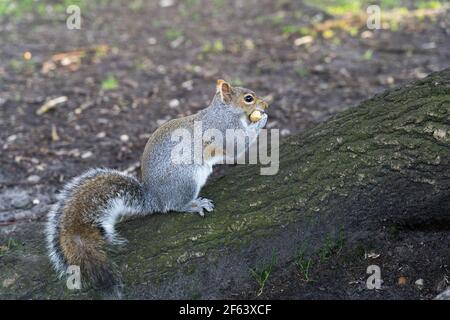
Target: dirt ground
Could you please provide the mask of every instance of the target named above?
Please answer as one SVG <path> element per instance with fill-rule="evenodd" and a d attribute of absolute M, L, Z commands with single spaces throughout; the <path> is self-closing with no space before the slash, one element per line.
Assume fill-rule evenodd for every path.
<path fill-rule="evenodd" d="M 66 28 L 66 14 L 52 9 L 24 11 L 19 17 L 0 16 L 0 233 L 8 235 L 28 221 L 41 221 L 55 199 L 56 192 L 66 180 L 91 167 L 117 168 L 138 175 L 140 155 L 150 134 L 165 121 L 197 112 L 208 104 L 214 93 L 216 79 L 221 78 L 252 89 L 270 101 L 269 128 L 279 128 L 282 136 L 298 133 L 373 95 L 450 66 L 450 12 L 448 8 L 416 10 L 415 1 L 405 1 L 405 6 L 410 9 L 377 30 L 370 30 L 359 19 L 334 17 L 320 8 L 298 1 L 170 1 L 102 1 L 81 7 L 82 23 L 80 31 Z M 408 243 L 408 237 L 381 236 L 374 241 L 374 247 L 383 251 L 381 257 L 372 257 L 387 273 L 384 290 L 373 292 L 365 291 L 366 265 L 336 253 L 333 258 L 318 262 L 310 282 L 306 282 L 296 270 L 287 270 L 269 281 L 261 298 L 431 298 L 446 285 L 450 274 L 446 259 L 442 259 L 443 248 L 448 248 L 448 232 L 436 230 L 424 236 L 423 244 Z M 416 255 L 417 264 L 413 266 L 404 263 L 404 255 Z M 256 298 L 254 291 L 237 293 L 236 297 Z M 437 250 L 439 255 L 432 257 L 432 245 L 447 240 Z M 344 288 L 331 285 L 336 278 L 347 284 Z M 424 279 L 424 289 L 419 290 L 414 281 Z M 50 107 L 45 103 L 58 98 L 60 103 Z M 406 277 L 406 284 L 398 285 L 401 277 Z"/>

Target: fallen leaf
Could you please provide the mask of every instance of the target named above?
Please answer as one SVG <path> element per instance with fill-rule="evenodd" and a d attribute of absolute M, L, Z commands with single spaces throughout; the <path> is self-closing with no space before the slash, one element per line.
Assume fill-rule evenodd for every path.
<path fill-rule="evenodd" d="M 25 52 L 24 52 L 23 56 L 25 60 L 29 60 L 33 57 L 32 56 L 31 52 L 27 51 Z"/>
<path fill-rule="evenodd" d="M 60 138 L 57 132 L 56 126 L 53 124 L 52 123 L 52 128 L 51 133 L 52 141 L 59 141 L 60 139 Z"/>
<path fill-rule="evenodd" d="M 69 100 L 68 99 L 66 96 L 60 96 L 60 97 L 52 99 L 43 104 L 36 112 L 37 115 L 41 115 L 56 107 L 56 106 L 65 102 Z"/>
<path fill-rule="evenodd" d="M 367 258 L 375 259 L 381 256 L 380 255 L 380 254 L 374 252 L 370 252 L 367 254 Z"/>
<path fill-rule="evenodd" d="M 407 277 L 402 276 L 398 278 L 398 285 L 406 285 L 408 281 Z"/>
<path fill-rule="evenodd" d="M 296 46 L 300 46 L 311 43 L 315 40 L 314 39 L 313 37 L 308 35 L 309 36 L 304 36 L 300 38 L 298 38 L 294 41 L 294 45 Z"/>

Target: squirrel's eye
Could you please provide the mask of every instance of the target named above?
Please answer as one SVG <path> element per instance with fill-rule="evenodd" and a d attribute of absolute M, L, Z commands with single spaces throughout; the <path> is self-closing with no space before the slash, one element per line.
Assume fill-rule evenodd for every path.
<path fill-rule="evenodd" d="M 253 96 L 249 94 L 250 95 L 246 95 L 244 98 L 244 101 L 247 103 L 252 103 L 254 101 L 254 97 Z"/>

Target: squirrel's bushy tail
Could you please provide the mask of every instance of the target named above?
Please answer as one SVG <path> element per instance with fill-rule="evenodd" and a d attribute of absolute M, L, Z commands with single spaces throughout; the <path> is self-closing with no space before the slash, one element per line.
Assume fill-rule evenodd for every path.
<path fill-rule="evenodd" d="M 50 260 L 61 278 L 65 275 L 69 266 L 76 266 L 80 268 L 80 278 L 82 286 L 87 285 L 116 296 L 121 285 L 120 275 L 113 263 L 108 260 L 107 253 L 107 244 L 123 243 L 115 234 L 114 225 L 118 217 L 128 214 L 138 214 L 144 212 L 144 197 L 141 184 L 134 178 L 116 170 L 102 169 L 93 169 L 71 180 L 64 188 L 48 216 L 46 234 Z"/>

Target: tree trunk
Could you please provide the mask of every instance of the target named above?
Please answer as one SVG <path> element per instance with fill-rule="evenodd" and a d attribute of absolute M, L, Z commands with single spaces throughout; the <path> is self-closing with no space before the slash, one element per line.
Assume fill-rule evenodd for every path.
<path fill-rule="evenodd" d="M 234 294 L 256 289 L 250 269 L 276 255 L 278 268 L 287 268 L 300 248 L 310 256 L 321 250 L 325 241 L 337 244 L 344 239 L 346 248 L 377 237 L 386 228 L 417 230 L 449 230 L 450 223 L 450 68 L 409 85 L 382 93 L 341 114 L 303 134 L 290 137 L 281 143 L 279 173 L 273 176 L 259 175 L 259 166 L 239 166 L 230 170 L 225 176 L 210 182 L 201 194 L 215 201 L 216 208 L 213 213 L 204 218 L 186 214 L 159 214 L 119 224 L 119 233 L 130 241 L 122 248 L 114 249 L 110 256 L 121 268 L 125 283 L 124 298 L 232 298 Z M 19 228 L 14 238 L 23 242 L 0 257 L 0 298 L 77 298 L 96 297 L 92 292 L 73 292 L 66 289 L 64 281 L 57 279 L 47 260 L 42 221 Z"/>

